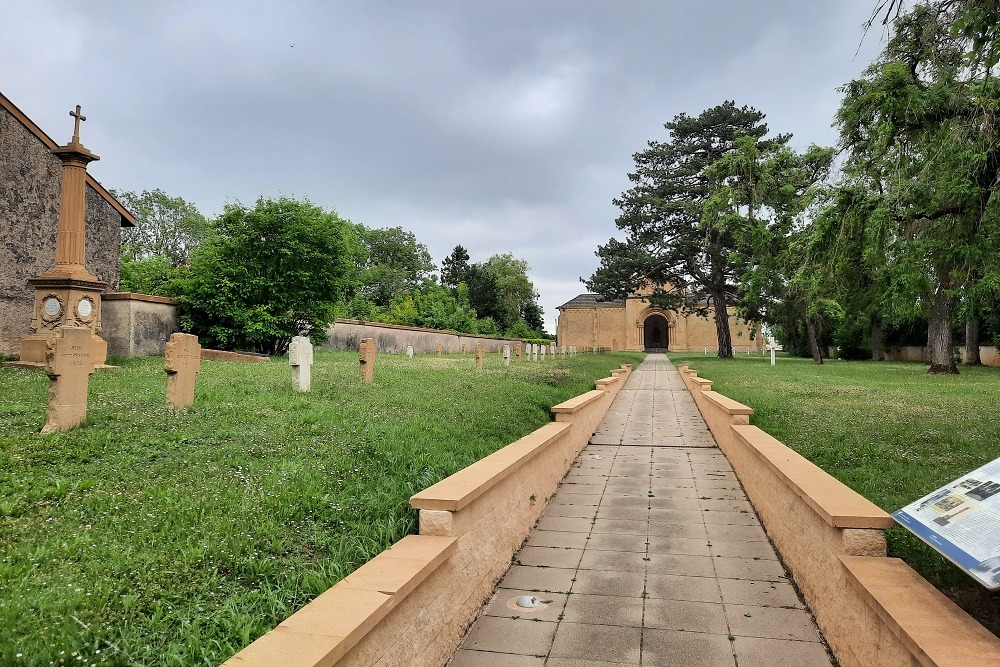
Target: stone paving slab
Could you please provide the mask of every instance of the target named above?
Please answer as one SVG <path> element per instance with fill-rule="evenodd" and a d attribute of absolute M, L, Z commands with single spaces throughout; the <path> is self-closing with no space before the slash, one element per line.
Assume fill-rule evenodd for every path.
<path fill-rule="evenodd" d="M 630 377 L 589 446 L 581 453 L 479 620 L 472 626 L 450 667 L 621 667 L 832 667 L 832 663 L 813 620 L 789 580 L 724 456 L 719 452 L 677 372 L 664 355 L 649 355 Z M 544 601 L 540 609 L 518 608 L 517 597 L 531 594 Z"/>

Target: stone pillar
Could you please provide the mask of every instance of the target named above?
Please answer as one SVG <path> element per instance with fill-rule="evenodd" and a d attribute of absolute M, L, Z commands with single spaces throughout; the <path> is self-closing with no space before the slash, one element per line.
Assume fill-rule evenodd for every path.
<path fill-rule="evenodd" d="M 485 353 L 485 345 L 482 343 L 477 343 L 475 350 L 475 356 L 476 366 L 477 370 L 483 370 L 483 365 Z"/>
<path fill-rule="evenodd" d="M 87 328 L 66 326 L 50 336 L 47 341 L 45 360 L 45 371 L 50 379 L 47 420 L 41 432 L 46 434 L 74 429 L 86 419 L 89 376 L 94 371 L 90 342 L 92 332 Z"/>
<path fill-rule="evenodd" d="M 367 338 L 361 341 L 359 352 L 359 358 L 361 378 L 364 382 L 372 382 L 374 377 L 374 370 L 376 354 L 376 343 L 374 338 Z"/>
<path fill-rule="evenodd" d="M 52 333 L 63 327 L 87 328 L 91 333 L 90 348 L 94 366 L 105 364 L 108 344 L 99 336 L 101 329 L 101 294 L 108 285 L 89 272 L 85 266 L 86 172 L 87 164 L 100 158 L 79 143 L 79 122 L 86 119 L 77 105 L 76 111 L 69 114 L 76 118 L 74 134 L 70 142 L 51 151 L 63 162 L 59 224 L 56 239 L 56 262 L 54 268 L 27 281 L 35 288 L 35 306 L 29 333 L 22 341 L 19 365 L 41 367 L 46 364 L 47 342 Z"/>
<path fill-rule="evenodd" d="M 164 368 L 167 375 L 166 406 L 178 409 L 188 407 L 193 403 L 196 379 L 196 374 L 200 371 L 201 349 L 196 335 L 177 333 L 173 333 L 166 344 Z"/>
<path fill-rule="evenodd" d="M 289 361 L 292 371 L 292 386 L 295 391 L 308 392 L 311 388 L 311 366 L 313 362 L 313 347 L 309 338 L 304 336 L 297 336 L 292 339 L 289 348 Z"/>

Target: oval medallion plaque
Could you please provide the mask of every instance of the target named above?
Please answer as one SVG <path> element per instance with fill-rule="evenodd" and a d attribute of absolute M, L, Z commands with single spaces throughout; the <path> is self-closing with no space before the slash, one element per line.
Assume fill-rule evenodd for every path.
<path fill-rule="evenodd" d="M 93 302 L 88 298 L 84 298 L 79 301 L 77 307 L 77 311 L 78 315 L 82 318 L 87 318 L 92 314 L 93 310 Z"/>
<path fill-rule="evenodd" d="M 53 295 L 44 300 L 43 305 L 43 310 L 45 315 L 50 318 L 58 316 L 62 309 L 62 305 L 59 299 Z"/>

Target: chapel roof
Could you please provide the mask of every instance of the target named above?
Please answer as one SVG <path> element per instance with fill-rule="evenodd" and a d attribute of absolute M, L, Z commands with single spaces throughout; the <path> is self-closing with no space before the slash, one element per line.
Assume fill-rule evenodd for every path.
<path fill-rule="evenodd" d="M 572 309 L 616 308 L 623 308 L 625 305 L 625 299 L 609 300 L 601 300 L 600 295 L 596 294 L 585 293 L 579 295 L 562 305 L 557 307 L 557 310 Z"/>
<path fill-rule="evenodd" d="M 57 148 L 58 144 L 42 130 L 2 93 L 0 93 L 0 107 L 8 112 L 31 132 L 50 150 Z M 121 215 L 121 227 L 134 227 L 135 219 L 132 213 L 130 212 L 88 172 L 86 176 L 86 182 Z"/>

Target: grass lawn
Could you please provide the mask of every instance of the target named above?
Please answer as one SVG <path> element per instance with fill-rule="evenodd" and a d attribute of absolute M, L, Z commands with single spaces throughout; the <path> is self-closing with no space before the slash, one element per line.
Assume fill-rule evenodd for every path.
<path fill-rule="evenodd" d="M 0 367 L 0 665 L 216 665 L 417 526 L 409 496 L 549 421 L 548 407 L 593 388 L 593 382 L 624 362 L 639 362 L 641 354 L 617 353 L 502 366 L 500 354 L 488 354 L 484 373 L 475 371 L 473 356 L 378 356 L 375 383 L 360 383 L 356 351 L 316 353 L 311 394 L 293 393 L 286 359 L 277 358 L 266 364 L 203 362 L 193 407 L 177 414 L 163 407 L 166 380 L 161 359 L 112 360 L 120 369 L 99 371 L 91 378 L 88 420 L 83 429 L 42 437 L 48 381 L 43 373 Z"/>
<path fill-rule="evenodd" d="M 1000 456 L 1000 368 L 961 367 L 959 376 L 929 376 L 921 363 L 828 361 L 819 367 L 809 359 L 779 357 L 773 368 L 768 357 L 738 355 L 730 361 L 699 354 L 669 354 L 675 364 L 686 363 L 713 382 L 713 389 L 755 409 L 751 421 L 890 513 L 948 482 Z M 903 559 L 996 634 L 1000 635 L 1000 596 L 992 594 L 904 529 L 897 527 L 887 531 L 889 554 Z"/>

